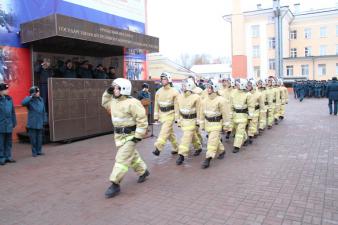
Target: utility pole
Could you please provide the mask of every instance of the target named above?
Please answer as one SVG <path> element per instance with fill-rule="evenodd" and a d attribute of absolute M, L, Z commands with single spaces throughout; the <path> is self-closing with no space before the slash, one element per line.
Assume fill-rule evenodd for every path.
<path fill-rule="evenodd" d="M 275 61 L 276 69 L 275 67 L 276 77 L 279 77 L 277 78 L 283 77 L 283 52 L 282 45 L 283 47 L 282 28 L 282 19 L 280 5 L 280 0 L 273 0 L 273 10 L 274 14 L 275 30 Z"/>

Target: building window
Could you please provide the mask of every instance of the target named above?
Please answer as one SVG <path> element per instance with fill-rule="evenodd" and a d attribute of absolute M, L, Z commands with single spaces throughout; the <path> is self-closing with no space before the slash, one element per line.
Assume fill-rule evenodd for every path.
<path fill-rule="evenodd" d="M 308 57 L 312 55 L 312 48 L 310 47 L 305 47 L 305 57 Z"/>
<path fill-rule="evenodd" d="M 336 46 L 336 55 L 338 55 L 338 43 Z"/>
<path fill-rule="evenodd" d="M 301 65 L 301 70 L 302 76 L 304 76 L 308 77 L 309 73 L 309 65 Z"/>
<path fill-rule="evenodd" d="M 275 59 L 269 59 L 269 69 L 271 70 L 275 70 Z"/>
<path fill-rule="evenodd" d="M 338 77 L 338 63 L 336 63 L 336 74 Z"/>
<path fill-rule="evenodd" d="M 297 57 L 297 49 L 295 48 L 291 48 L 291 57 L 293 58 Z"/>
<path fill-rule="evenodd" d="M 259 27 L 259 25 L 252 25 L 251 27 L 252 37 L 254 37 L 255 38 L 260 36 Z"/>
<path fill-rule="evenodd" d="M 309 28 L 305 28 L 304 31 L 304 38 L 307 39 L 311 39 L 311 29 Z"/>
<path fill-rule="evenodd" d="M 320 37 L 323 38 L 327 37 L 327 28 L 325 27 L 320 27 Z"/>
<path fill-rule="evenodd" d="M 260 57 L 260 46 L 259 45 L 255 45 L 254 47 L 253 45 L 253 57 L 256 58 Z"/>
<path fill-rule="evenodd" d="M 336 35 L 338 38 L 338 25 L 336 25 Z"/>
<path fill-rule="evenodd" d="M 255 66 L 254 69 L 254 74 L 256 78 L 260 78 L 260 66 Z"/>
<path fill-rule="evenodd" d="M 326 64 L 318 64 L 318 74 L 319 76 L 323 76 L 326 75 Z"/>
<path fill-rule="evenodd" d="M 286 75 L 289 76 L 293 76 L 293 66 L 286 66 Z"/>
<path fill-rule="evenodd" d="M 269 45 L 270 50 L 271 49 L 275 49 L 275 37 L 271 37 L 273 38 L 269 38 L 269 44 L 268 42 Z"/>
<path fill-rule="evenodd" d="M 326 55 L 326 50 L 327 46 L 325 45 L 321 45 L 320 48 L 320 56 L 322 56 Z"/>
<path fill-rule="evenodd" d="M 298 31 L 294 30 L 290 32 L 290 39 L 297 39 L 297 32 Z"/>

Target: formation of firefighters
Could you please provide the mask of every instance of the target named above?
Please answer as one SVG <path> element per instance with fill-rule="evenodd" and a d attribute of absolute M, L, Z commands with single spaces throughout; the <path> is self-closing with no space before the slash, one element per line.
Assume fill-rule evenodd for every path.
<path fill-rule="evenodd" d="M 236 79 L 231 78 L 221 80 L 209 79 L 205 91 L 198 87 L 193 77 L 188 78 L 182 82 L 181 93 L 172 87 L 172 79 L 170 73 L 165 72 L 160 75 L 162 86 L 155 94 L 154 119 L 161 123 L 161 129 L 154 146 L 153 155 L 160 156 L 168 139 L 172 146 L 171 154 L 177 155 L 176 165 L 181 165 L 189 154 L 191 144 L 194 150 L 193 155 L 198 157 L 202 152 L 202 139 L 201 131 L 205 131 L 207 135 L 207 149 L 202 166 L 203 170 L 208 168 L 213 158 L 223 159 L 226 153 L 222 140 L 222 133 L 228 140 L 232 134 L 234 138 L 232 153 L 238 153 L 242 147 L 253 143 L 253 139 L 262 134 L 266 129 L 270 129 L 275 124 L 284 119 L 285 111 L 285 106 L 288 102 L 288 92 L 281 79 L 270 77 L 266 80 L 242 79 Z M 108 198 L 116 196 L 120 191 L 120 184 L 128 169 L 132 168 L 139 176 L 138 182 L 142 184 L 150 174 L 145 163 L 136 149 L 136 143 L 140 142 L 147 131 L 148 123 L 144 107 L 139 101 L 131 97 L 132 87 L 130 80 L 119 78 L 114 80 L 112 86 L 105 91 L 102 98 L 102 106 L 111 114 L 117 151 L 114 168 L 110 176 L 111 185 L 104 194 Z M 174 131 L 175 123 L 182 129 L 183 134 L 179 143 Z"/>

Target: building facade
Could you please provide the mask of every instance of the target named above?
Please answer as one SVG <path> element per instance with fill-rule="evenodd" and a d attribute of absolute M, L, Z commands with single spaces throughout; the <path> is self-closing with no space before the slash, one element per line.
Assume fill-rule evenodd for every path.
<path fill-rule="evenodd" d="M 231 23 L 232 27 L 232 69 L 234 77 L 246 77 L 265 78 L 269 76 L 275 76 L 282 77 L 286 79 L 305 79 L 326 80 L 338 74 L 338 8 L 315 10 L 304 12 L 300 12 L 300 5 L 296 3 L 293 7 L 285 6 L 281 6 L 278 11 L 274 8 L 262 9 L 259 4 L 257 10 L 242 12 L 242 8 L 241 1 L 233 1 L 233 11 L 231 15 L 227 15 L 223 17 L 226 21 Z M 276 12 L 280 15 L 280 29 L 276 33 L 277 28 L 276 21 Z M 277 69 L 280 62 L 282 68 L 279 73 Z M 281 60 L 277 60 L 279 51 Z"/>

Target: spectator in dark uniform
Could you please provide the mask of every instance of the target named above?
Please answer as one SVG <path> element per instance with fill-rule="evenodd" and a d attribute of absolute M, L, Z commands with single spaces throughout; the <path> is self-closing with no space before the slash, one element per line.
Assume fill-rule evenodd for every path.
<path fill-rule="evenodd" d="M 116 68 L 114 67 L 109 67 L 108 79 L 113 79 L 113 80 L 117 78 L 116 73 Z"/>
<path fill-rule="evenodd" d="M 32 156 L 35 157 L 39 155 L 45 155 L 42 151 L 43 130 L 43 126 L 46 121 L 45 107 L 44 106 L 43 100 L 40 96 L 40 92 L 38 87 L 34 86 L 30 88 L 29 92 L 30 96 L 26 97 L 22 102 L 22 105 L 27 107 L 28 111 L 28 115 L 27 126 L 31 144 L 32 144 Z"/>
<path fill-rule="evenodd" d="M 108 79 L 108 77 L 106 73 L 103 68 L 102 64 L 99 64 L 96 68 L 94 72 L 94 78 L 97 79 Z"/>
<path fill-rule="evenodd" d="M 36 71 L 37 75 L 40 92 L 40 96 L 43 98 L 45 106 L 46 106 L 46 111 L 48 111 L 48 78 L 53 77 L 54 74 L 53 73 L 52 69 L 50 68 L 50 64 L 48 60 L 46 59 L 44 59 L 44 60 L 41 65 L 42 66 L 38 66 Z"/>
<path fill-rule="evenodd" d="M 329 112 L 331 116 L 332 114 L 332 113 L 336 116 L 337 116 L 338 106 L 338 86 L 337 77 L 333 77 L 331 82 L 328 84 L 327 89 L 327 96 L 329 100 L 328 107 L 329 105 Z M 333 105 L 333 109 L 332 107 Z"/>
<path fill-rule="evenodd" d="M 0 165 L 5 165 L 5 163 L 15 163 L 15 160 L 13 160 L 12 155 L 12 132 L 17 123 L 16 120 L 16 116 L 14 106 L 12 99 L 8 94 L 8 88 L 9 88 L 8 84 L 2 83 L 0 83 Z"/>
<path fill-rule="evenodd" d="M 92 71 L 91 70 L 89 66 L 89 62 L 86 60 L 82 62 L 78 71 L 78 74 L 80 78 L 92 79 L 93 77 Z"/>
<path fill-rule="evenodd" d="M 67 60 L 65 64 L 65 66 L 63 66 L 60 70 L 61 73 L 63 78 L 77 78 L 75 69 L 73 68 L 73 64 L 71 60 Z"/>

